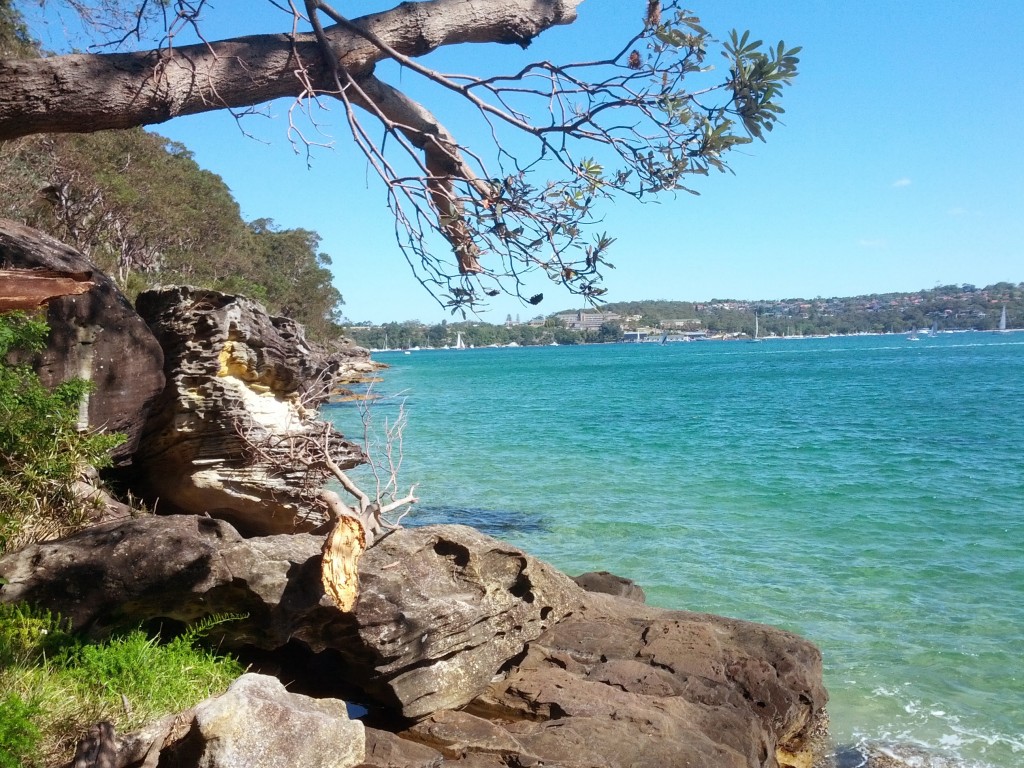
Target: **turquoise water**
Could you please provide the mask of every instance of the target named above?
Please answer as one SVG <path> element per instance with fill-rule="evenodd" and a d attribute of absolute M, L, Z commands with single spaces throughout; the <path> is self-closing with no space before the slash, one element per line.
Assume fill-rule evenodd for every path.
<path fill-rule="evenodd" d="M 374 392 L 390 396 L 373 408 L 378 419 L 395 416 L 400 397 L 407 412 L 402 479 L 417 484 L 421 503 L 410 522 L 465 522 L 503 538 L 571 573 L 604 568 L 638 581 L 656 605 L 722 614 L 781 626 L 810 638 L 823 650 L 833 732 L 843 743 L 865 739 L 916 743 L 933 749 L 939 764 L 1017 768 L 1024 758 L 1024 334 L 964 333 L 910 342 L 903 336 L 674 344 L 427 351 L 377 356 L 392 366 Z M 346 433 L 360 434 L 352 409 L 333 410 Z"/>

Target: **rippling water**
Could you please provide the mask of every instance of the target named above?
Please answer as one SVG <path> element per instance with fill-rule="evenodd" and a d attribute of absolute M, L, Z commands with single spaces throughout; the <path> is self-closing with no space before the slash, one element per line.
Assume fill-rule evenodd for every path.
<path fill-rule="evenodd" d="M 639 581 L 653 604 L 729 615 L 792 629 L 816 642 L 824 653 L 833 732 L 842 741 L 912 742 L 929 748 L 939 764 L 1018 768 L 1024 760 L 1024 334 L 965 333 L 912 341 L 903 336 L 676 344 L 429 351 L 379 356 L 392 366 L 375 392 L 406 398 L 404 481 L 417 483 L 422 502 L 412 522 L 465 522 L 518 545 L 570 573 L 604 568 Z M 348 433 L 361 433 L 352 409 L 336 408 L 336 419 Z M 398 401 L 390 398 L 375 407 L 377 418 L 395 415 Z"/>

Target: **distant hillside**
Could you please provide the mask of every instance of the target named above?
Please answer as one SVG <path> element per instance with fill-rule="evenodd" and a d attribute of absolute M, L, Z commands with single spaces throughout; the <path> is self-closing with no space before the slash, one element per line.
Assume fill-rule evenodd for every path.
<path fill-rule="evenodd" d="M 658 327 L 682 320 L 697 320 L 700 326 L 711 333 L 753 333 L 754 313 L 759 317 L 759 330 L 762 335 L 797 335 L 900 332 L 937 325 L 941 329 L 963 329 L 990 330 L 996 328 L 1003 305 L 1007 307 L 1008 327 L 1016 328 L 1024 327 L 1024 283 L 1001 282 L 981 288 L 969 284 L 941 286 L 910 293 L 893 293 L 827 298 L 768 300 L 713 299 L 703 302 L 652 300 L 608 303 L 585 311 L 618 314 L 622 327 Z"/>

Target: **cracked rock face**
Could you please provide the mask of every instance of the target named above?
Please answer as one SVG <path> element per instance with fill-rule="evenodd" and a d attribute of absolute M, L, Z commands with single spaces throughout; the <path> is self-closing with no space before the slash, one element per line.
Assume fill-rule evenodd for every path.
<path fill-rule="evenodd" d="M 482 692 L 501 668 L 530 642 L 581 605 L 582 592 L 567 576 L 514 547 L 502 543 L 468 527 L 451 525 L 401 529 L 367 551 L 360 562 L 360 595 L 354 611 L 359 637 L 374 671 L 371 685 L 393 699 L 404 717 L 415 719 L 442 709 L 461 707 Z"/>
<path fill-rule="evenodd" d="M 76 628 L 98 632 L 161 617 L 189 623 L 218 612 L 245 613 L 246 618 L 217 626 L 217 641 L 227 648 L 247 646 L 273 650 L 298 642 L 315 652 L 330 651 L 316 671 L 318 688 L 359 684 L 379 720 L 393 719 L 396 733 L 368 728 L 364 768 L 423 767 L 452 764 L 469 768 L 556 765 L 562 768 L 695 766 L 701 768 L 811 768 L 826 720 L 820 651 L 806 639 L 767 626 L 704 614 L 666 610 L 606 594 L 585 592 L 568 577 L 518 549 L 462 525 L 400 529 L 369 548 L 359 562 L 361 592 L 352 612 L 340 612 L 325 594 L 320 577 L 322 538 L 308 533 L 243 539 L 229 524 L 205 516 L 146 517 L 98 526 L 60 541 L 36 544 L 0 559 L 0 602 L 26 600 L 66 616 Z"/>
<path fill-rule="evenodd" d="M 294 460 L 286 436 L 319 434 L 324 425 L 313 411 L 345 368 L 359 359 L 327 359 L 306 342 L 301 327 L 288 319 L 269 317 L 259 304 L 241 297 L 186 287 L 176 287 L 142 293 L 137 302 L 138 312 L 148 322 L 164 350 L 166 386 L 148 423 L 136 458 L 150 502 L 163 512 L 207 514 L 229 521 L 245 535 L 266 535 L 311 530 L 327 521 L 325 513 L 312 501 L 307 468 Z M 331 428 L 335 460 L 344 470 L 360 464 L 365 458 L 358 445 L 342 440 Z"/>

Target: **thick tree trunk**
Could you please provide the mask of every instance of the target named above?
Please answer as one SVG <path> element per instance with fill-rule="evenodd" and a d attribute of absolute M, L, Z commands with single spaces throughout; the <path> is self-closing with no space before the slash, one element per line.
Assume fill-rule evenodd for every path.
<path fill-rule="evenodd" d="M 119 54 L 76 54 L 49 58 L 0 61 L 0 141 L 40 132 L 84 132 L 159 123 L 180 115 L 194 114 L 229 107 L 240 108 L 302 93 L 309 83 L 325 90 L 333 89 L 313 34 L 252 36 L 167 50 Z M 370 73 L 376 63 L 388 56 L 356 29 L 363 30 L 405 56 L 419 56 L 446 44 L 492 42 L 526 45 L 549 26 L 574 22 L 578 0 L 428 0 L 401 4 L 391 10 L 353 20 L 351 28 L 337 24 L 325 30 L 340 65 L 355 77 Z M 305 78 L 296 75 L 296 70 L 305 70 Z"/>

